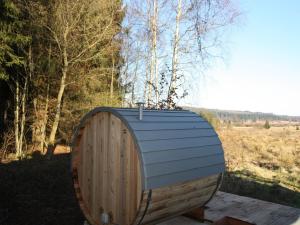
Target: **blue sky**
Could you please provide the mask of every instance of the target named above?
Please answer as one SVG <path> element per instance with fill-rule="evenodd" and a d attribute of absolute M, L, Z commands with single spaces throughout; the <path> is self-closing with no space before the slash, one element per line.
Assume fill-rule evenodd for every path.
<path fill-rule="evenodd" d="M 217 62 L 206 72 L 205 77 L 198 80 L 199 84 L 197 89 L 184 101 L 184 105 L 191 105 L 211 108 L 255 111 L 289 115 L 296 115 L 300 116 L 300 1 L 296 0 L 239 0 L 240 8 L 243 14 L 236 26 L 232 28 L 228 36 L 226 60 L 223 63 Z"/>

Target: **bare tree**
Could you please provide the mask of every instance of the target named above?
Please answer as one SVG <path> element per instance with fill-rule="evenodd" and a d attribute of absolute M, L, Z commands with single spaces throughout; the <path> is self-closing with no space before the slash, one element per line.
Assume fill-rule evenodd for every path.
<path fill-rule="evenodd" d="M 111 103 L 112 103 L 114 91 L 114 82 L 115 66 L 115 62 L 114 55 L 112 55 L 112 63 L 111 76 L 110 91 L 110 99 Z"/>
<path fill-rule="evenodd" d="M 79 65 L 95 60 L 101 56 L 107 46 L 103 46 L 103 43 L 110 43 L 106 40 L 113 40 L 116 30 L 116 26 L 113 26 L 119 9 L 112 1 L 110 4 L 103 0 L 94 1 L 90 0 L 76 0 L 72 1 L 66 0 L 58 0 L 60 1 L 55 1 L 52 7 L 52 14 L 51 23 L 47 25 L 49 33 L 56 44 L 58 48 L 57 56 L 61 61 L 61 70 L 60 83 L 57 94 L 55 115 L 53 121 L 49 138 L 49 144 L 52 145 L 54 144 L 61 114 L 63 95 L 68 81 L 69 71 Z"/>
<path fill-rule="evenodd" d="M 21 89 L 20 75 L 18 74 L 15 81 L 15 106 L 14 117 L 15 115 L 14 121 L 15 139 L 16 157 L 19 158 L 23 156 L 23 149 L 24 131 L 26 120 L 26 109 L 27 99 L 28 83 L 29 77 L 25 76 L 24 80 L 25 79 L 23 87 Z"/>
<path fill-rule="evenodd" d="M 158 4 L 157 0 L 154 0 L 153 3 L 153 10 L 152 29 L 152 59 L 153 63 L 152 64 L 155 82 L 154 84 L 155 94 L 155 98 L 156 106 L 159 101 L 158 86 L 158 61 L 157 48 L 157 44 L 158 26 Z"/>
<path fill-rule="evenodd" d="M 192 85 L 192 80 L 199 76 L 216 57 L 220 57 L 222 53 L 223 41 L 222 36 L 228 26 L 234 23 L 239 14 L 238 10 L 231 0 L 159 0 L 151 1 L 153 4 L 136 4 L 135 0 L 131 0 L 128 6 L 135 9 L 127 21 L 131 27 L 131 38 L 140 43 L 141 50 L 143 48 L 146 56 L 140 55 L 139 71 L 143 71 L 143 73 L 139 73 L 140 79 L 144 79 L 146 84 L 143 88 L 140 84 L 140 90 L 135 91 L 145 92 L 146 102 L 150 101 L 168 108 L 174 108 L 176 102 L 187 95 L 186 84 Z M 155 90 L 155 100 L 151 99 L 153 98 L 152 88 Z M 160 82 L 162 74 L 164 82 Z M 194 75 L 189 72 L 193 71 Z"/>
<path fill-rule="evenodd" d="M 178 0 L 177 7 L 176 17 L 175 24 L 175 28 L 173 44 L 172 51 L 172 63 L 171 74 L 171 78 L 168 91 L 167 100 L 167 107 L 170 108 L 171 108 L 172 103 L 174 102 L 172 98 L 175 93 L 176 87 L 177 74 L 178 66 L 178 57 L 179 37 L 179 32 L 181 19 L 182 9 L 182 0 Z"/>
<path fill-rule="evenodd" d="M 152 98 L 153 92 L 152 94 L 152 89 L 154 89 L 155 94 L 155 98 L 156 104 L 158 101 L 158 94 L 157 90 L 158 82 L 158 75 L 157 54 L 157 45 L 158 25 L 158 0 L 154 0 L 152 1 L 148 1 L 148 7 L 149 7 L 148 11 L 149 28 L 150 32 L 149 36 L 150 54 L 150 69 L 149 73 L 148 90 L 147 104 L 150 105 L 154 102 Z"/>
<path fill-rule="evenodd" d="M 158 0 L 151 0 L 143 1 L 131 0 L 127 7 L 127 20 L 124 24 L 129 32 L 128 39 L 133 44 L 129 46 L 123 47 L 123 54 L 128 54 L 124 51 L 129 51 L 132 56 L 129 58 L 135 58 L 134 62 L 129 65 L 133 68 L 128 68 L 127 72 L 130 71 L 129 77 L 132 77 L 132 80 L 135 80 L 135 91 L 142 93 L 139 97 L 144 99 L 148 106 L 153 106 L 158 103 L 159 96 L 158 92 L 159 74 L 159 68 L 158 64 L 159 58 L 159 35 L 161 27 L 159 14 L 159 10 L 163 7 L 164 1 Z"/>
<path fill-rule="evenodd" d="M 19 97 L 20 93 L 19 81 L 18 76 L 17 76 L 15 92 L 15 101 L 14 122 L 15 136 L 15 140 L 16 156 L 19 157 L 20 155 L 20 151 L 19 134 L 19 111 L 20 99 L 19 101 L 20 95 Z"/>

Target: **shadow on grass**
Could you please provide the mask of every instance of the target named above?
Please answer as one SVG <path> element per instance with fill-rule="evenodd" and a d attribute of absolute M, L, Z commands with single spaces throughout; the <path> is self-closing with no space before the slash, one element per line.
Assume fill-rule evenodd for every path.
<path fill-rule="evenodd" d="M 227 172 L 224 177 L 220 190 L 226 192 L 255 198 L 263 200 L 277 203 L 294 207 L 300 208 L 300 192 L 294 191 L 282 186 L 278 183 L 275 183 L 269 180 L 265 180 L 261 178 L 256 177 L 247 171 L 237 171 L 233 172 Z"/>
<path fill-rule="evenodd" d="M 0 164 L 0 225 L 83 225 L 84 218 L 79 208 L 74 192 L 70 171 L 70 154 L 54 155 L 51 160 L 47 160 L 45 157 L 38 154 L 34 154 L 31 159 L 27 159 L 20 161 L 16 161 L 4 164 Z M 227 192 L 247 196 L 300 208 L 300 193 L 292 191 L 277 184 L 271 183 L 267 181 L 259 182 L 250 175 L 244 172 L 226 173 L 220 190 Z"/>
<path fill-rule="evenodd" d="M 56 155 L 50 160 L 38 154 L 34 154 L 31 159 L 16 161 L 5 164 L 0 164 L 0 225 L 76 225 L 82 225 L 84 220 L 83 216 L 80 210 L 74 193 L 72 181 L 70 173 L 70 154 Z"/>

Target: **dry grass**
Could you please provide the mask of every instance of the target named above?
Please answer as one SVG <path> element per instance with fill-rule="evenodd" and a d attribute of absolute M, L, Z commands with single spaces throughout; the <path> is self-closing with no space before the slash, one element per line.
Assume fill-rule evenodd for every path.
<path fill-rule="evenodd" d="M 218 132 L 219 136 L 222 141 L 225 153 L 225 158 L 227 163 L 228 171 L 232 173 L 243 171 L 243 174 L 249 174 L 257 180 L 265 180 L 281 186 L 297 193 L 300 193 L 300 131 L 294 126 L 271 127 L 270 130 L 255 126 L 250 127 L 219 127 Z"/>

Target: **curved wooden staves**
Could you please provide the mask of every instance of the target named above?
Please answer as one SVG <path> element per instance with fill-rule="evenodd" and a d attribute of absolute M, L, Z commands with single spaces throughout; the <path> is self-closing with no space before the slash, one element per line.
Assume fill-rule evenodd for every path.
<path fill-rule="evenodd" d="M 141 164 L 137 147 L 133 137 L 130 131 L 127 127 L 117 116 L 110 112 L 105 111 L 95 113 L 86 118 L 73 141 L 72 156 L 72 169 L 75 192 L 81 208 L 88 221 L 94 225 L 102 225 L 100 218 L 102 213 L 109 214 L 111 224 L 128 225 L 151 224 L 182 214 L 205 204 L 215 192 L 218 185 L 220 174 L 211 176 L 197 180 L 180 183 L 175 185 L 148 190 L 143 190 Z"/>

